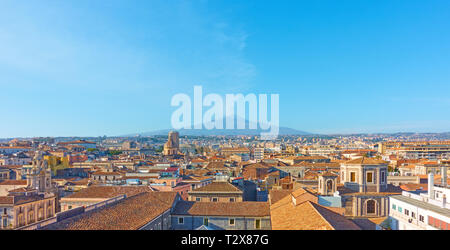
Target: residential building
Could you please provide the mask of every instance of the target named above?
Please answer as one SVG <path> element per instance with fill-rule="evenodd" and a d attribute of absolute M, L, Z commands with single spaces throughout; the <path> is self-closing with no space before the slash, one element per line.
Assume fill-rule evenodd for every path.
<path fill-rule="evenodd" d="M 194 230 L 206 225 L 209 229 L 222 230 L 270 230 L 271 228 L 269 203 L 265 202 L 206 202 L 184 201 L 179 201 L 176 205 L 171 217 L 172 219 L 171 225 L 174 230 Z"/>
<path fill-rule="evenodd" d="M 220 181 L 215 181 L 205 186 L 197 188 L 193 190 L 188 192 L 189 196 L 189 201 L 215 202 L 243 202 L 243 191 L 228 182 Z"/>

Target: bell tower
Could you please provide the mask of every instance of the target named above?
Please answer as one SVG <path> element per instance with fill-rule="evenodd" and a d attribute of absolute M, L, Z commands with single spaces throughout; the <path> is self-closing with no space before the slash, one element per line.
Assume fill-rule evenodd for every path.
<path fill-rule="evenodd" d="M 327 196 L 332 196 L 336 191 L 337 179 L 337 175 L 327 171 L 319 175 L 318 180 L 319 180 L 318 187 L 318 192 L 320 195 Z"/>

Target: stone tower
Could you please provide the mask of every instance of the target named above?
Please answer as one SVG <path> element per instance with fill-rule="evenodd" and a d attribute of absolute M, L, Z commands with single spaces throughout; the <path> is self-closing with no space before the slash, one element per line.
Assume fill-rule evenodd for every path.
<path fill-rule="evenodd" d="M 337 175 L 327 171 L 319 175 L 318 180 L 318 192 L 320 195 L 327 196 L 331 196 L 336 192 L 337 180 Z"/>
<path fill-rule="evenodd" d="M 41 151 L 37 151 L 33 159 L 31 168 L 27 168 L 26 178 L 28 187 L 36 189 L 40 192 L 46 192 L 51 190 L 51 170 L 48 166 L 47 161 L 43 159 L 42 153 Z"/>

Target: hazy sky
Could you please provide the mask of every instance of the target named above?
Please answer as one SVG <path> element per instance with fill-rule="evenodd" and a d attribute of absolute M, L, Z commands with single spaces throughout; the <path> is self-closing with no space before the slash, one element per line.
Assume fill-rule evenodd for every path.
<path fill-rule="evenodd" d="M 0 137 L 31 136 L 110 136 L 170 128 L 170 115 L 176 108 L 170 106 L 171 97 L 178 93 L 193 94 L 193 85 L 202 85 L 205 94 L 247 93 L 276 93 L 280 95 L 280 125 L 316 133 L 385 132 L 411 131 L 422 132 L 441 132 L 450 130 L 450 1 L 379 0 L 369 1 L 354 0 L 330 1 L 233 1 L 229 0 L 157 1 L 67 0 L 63 1 L 3 0 L 0 9 L 0 100 L 2 107 L 0 122 Z"/>

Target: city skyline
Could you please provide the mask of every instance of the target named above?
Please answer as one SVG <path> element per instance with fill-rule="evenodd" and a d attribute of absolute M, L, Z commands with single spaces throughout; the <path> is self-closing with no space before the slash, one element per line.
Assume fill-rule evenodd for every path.
<path fill-rule="evenodd" d="M 179 93 L 192 94 L 193 85 L 202 85 L 205 92 L 222 94 L 231 93 L 274 93 L 280 95 L 280 125 L 316 134 L 385 133 L 404 132 L 450 132 L 449 70 L 450 36 L 448 29 L 450 4 L 446 1 L 434 1 L 427 3 L 416 1 L 337 2 L 329 1 L 317 3 L 291 2 L 284 4 L 259 4 L 255 1 L 244 2 L 234 1 L 144 1 L 134 5 L 123 1 L 94 2 L 90 1 L 29 1 L 25 3 L 14 1 L 4 1 L 0 14 L 0 54 L 0 99 L 9 106 L 2 113 L 5 122 L 0 124 L 0 138 L 48 136 L 116 136 L 170 128 L 170 115 L 176 108 L 169 106 L 172 96 Z"/>

